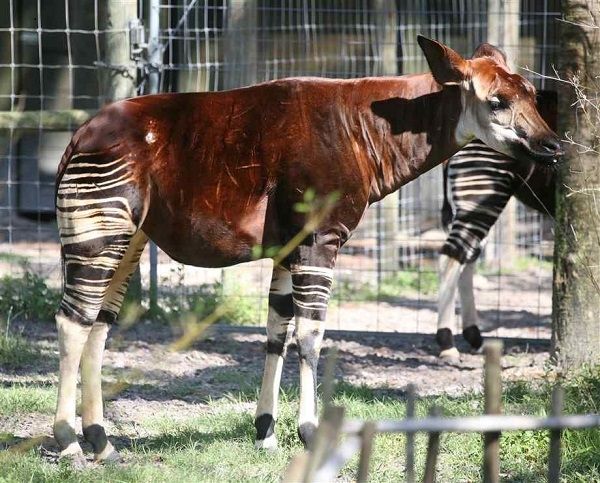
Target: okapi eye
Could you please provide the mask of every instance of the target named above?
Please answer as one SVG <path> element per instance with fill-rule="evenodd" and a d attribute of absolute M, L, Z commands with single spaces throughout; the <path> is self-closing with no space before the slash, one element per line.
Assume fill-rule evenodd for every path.
<path fill-rule="evenodd" d="M 505 109 L 507 106 L 507 102 L 502 99 L 496 96 L 493 97 L 488 100 L 488 103 L 492 111 L 496 111 L 501 109 Z"/>

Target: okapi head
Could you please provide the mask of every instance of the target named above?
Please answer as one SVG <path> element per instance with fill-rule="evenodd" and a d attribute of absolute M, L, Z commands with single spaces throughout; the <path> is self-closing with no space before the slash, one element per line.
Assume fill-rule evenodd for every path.
<path fill-rule="evenodd" d="M 546 163 L 553 163 L 562 153 L 558 138 L 542 118 L 536 107 L 536 91 L 533 85 L 523 77 L 510 71 L 504 53 L 492 45 L 485 43 L 479 46 L 471 59 L 464 59 L 457 52 L 436 41 L 419 36 L 418 42 L 424 53 L 436 82 L 444 86 L 454 85 L 461 89 L 462 109 L 456 132 L 457 140 L 462 146 L 475 138 L 479 138 L 492 148 L 518 160 L 533 160 Z"/>

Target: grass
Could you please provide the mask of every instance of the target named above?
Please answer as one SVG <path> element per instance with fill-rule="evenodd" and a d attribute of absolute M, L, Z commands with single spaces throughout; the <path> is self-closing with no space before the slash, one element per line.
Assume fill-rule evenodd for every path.
<path fill-rule="evenodd" d="M 414 296 L 419 294 L 428 296 L 437 293 L 438 287 L 438 277 L 436 273 L 432 271 L 414 272 L 416 271 L 399 271 L 382 279 L 378 289 L 376 285 L 368 283 L 359 284 L 346 281 L 338 283 L 334 290 L 332 301 L 341 300 L 364 301 L 387 301 L 392 302 L 403 296 Z"/>
<path fill-rule="evenodd" d="M 550 260 L 541 259 L 537 257 L 529 256 L 523 256 L 521 257 L 517 257 L 512 264 L 505 266 L 499 267 L 496 265 L 491 266 L 483 264 L 479 270 L 482 275 L 492 276 L 507 275 L 513 275 L 521 273 L 525 271 L 539 270 L 551 273 L 553 268 L 553 262 Z"/>
<path fill-rule="evenodd" d="M 275 454 L 257 453 L 252 447 L 253 417 L 249 408 L 256 401 L 256 390 L 231 394 L 210 402 L 208 412 L 182 421 L 178 416 L 149 416 L 137 427 L 152 436 L 120 440 L 127 465 L 92 468 L 79 473 L 62 464 L 56 464 L 41 458 L 35 448 L 22 453 L 6 452 L 0 456 L 0 481 L 247 481 L 278 481 L 290 458 L 301 449 L 296 433 L 297 388 L 287 388 L 282 395 L 281 409 L 277 430 L 281 450 Z M 503 481 L 536 482 L 544 480 L 547 466 L 548 434 L 543 432 L 513 432 L 503 434 L 501 440 L 501 469 Z M 475 434 L 444 434 L 441 439 L 441 451 L 438 467 L 438 481 L 481 481 L 482 437 Z M 600 430 L 565 431 L 563 442 L 563 482 L 600 481 L 600 460 L 596 457 L 600 444 Z M 375 390 L 341 383 L 336 390 L 335 403 L 345 406 L 348 417 L 365 418 L 403 418 L 405 411 L 404 400 L 386 395 L 385 390 Z M 400 435 L 380 435 L 376 437 L 371 469 L 371 482 L 403 481 L 404 437 Z M 49 413 L 54 403 L 53 388 L 0 387 L 0 414 L 21 415 L 33 412 Z M 550 386 L 544 382 L 534 388 L 528 381 L 506 384 L 503 404 L 506 413 L 545 416 L 550 400 Z M 600 397 L 600 372 L 588 371 L 566 384 L 565 411 L 571 413 L 597 412 Z M 424 417 L 432 404 L 442 406 L 446 416 L 474 415 L 482 412 L 481 395 L 470 394 L 454 398 L 442 396 L 421 399 L 417 405 L 417 414 Z M 426 436 L 417 435 L 416 467 L 422 472 L 426 449 Z M 341 473 L 343 480 L 355 477 L 357 457 Z"/>
<path fill-rule="evenodd" d="M 158 313 L 152 315 L 166 321 L 179 321 L 191 316 L 199 321 L 213 313 L 217 307 L 223 306 L 227 309 L 217 322 L 227 324 L 232 324 L 245 326 L 258 324 L 262 314 L 262 320 L 266 319 L 266 298 L 259 299 L 256 295 L 252 295 L 245 292 L 243 287 L 235 285 L 229 287 L 226 294 L 222 284 L 217 282 L 193 287 L 193 290 L 187 290 L 183 293 L 166 293 L 160 296 Z"/>
<path fill-rule="evenodd" d="M 0 368 L 7 370 L 12 370 L 24 368 L 30 364 L 34 364 L 40 359 L 40 352 L 38 347 L 33 342 L 28 341 L 19 334 L 14 333 L 10 327 L 11 313 L 10 310 L 5 323 L 0 323 Z"/>
<path fill-rule="evenodd" d="M 15 416 L 30 413 L 35 413 L 52 414 L 56 405 L 56 389 L 52 386 L 37 385 L 16 383 L 0 389 L 0 415 L 5 416 Z"/>

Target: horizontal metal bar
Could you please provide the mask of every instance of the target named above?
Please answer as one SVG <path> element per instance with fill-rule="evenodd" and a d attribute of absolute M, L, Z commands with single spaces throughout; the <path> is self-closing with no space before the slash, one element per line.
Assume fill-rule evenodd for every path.
<path fill-rule="evenodd" d="M 96 111 L 92 111 L 74 109 L 70 110 L 55 110 L 51 111 L 47 110 L 37 111 L 0 111 L 0 129 L 37 129 L 60 130 L 71 130 L 82 124 L 95 114 Z"/>
<path fill-rule="evenodd" d="M 543 418 L 519 415 L 488 415 L 452 418 L 432 417 L 421 419 L 399 420 L 385 420 L 375 421 L 377 432 L 382 433 L 407 432 L 411 433 L 418 432 L 475 432 L 479 433 L 490 432 L 571 429 L 583 429 L 600 427 L 600 415 L 594 414 L 586 415 L 571 415 Z M 342 428 L 343 433 L 355 435 L 362 431 L 365 421 L 347 420 Z"/>

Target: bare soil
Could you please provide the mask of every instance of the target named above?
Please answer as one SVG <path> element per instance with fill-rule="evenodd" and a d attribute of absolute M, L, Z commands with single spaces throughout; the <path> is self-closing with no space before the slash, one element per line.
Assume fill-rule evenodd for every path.
<path fill-rule="evenodd" d="M 260 382 L 265 352 L 265 329 L 213 326 L 207 336 L 193 345 L 188 351 L 172 352 L 168 345 L 178 337 L 177 330 L 155 323 L 141 322 L 126 331 L 114 329 L 106 352 L 104 368 L 105 391 L 108 395 L 106 409 L 111 434 L 129 438 L 143 436 L 145 431 L 140 424 L 150 416 L 165 416 L 185 419 L 217 410 L 209 401 L 244 392 L 249 402 L 239 402 L 240 398 L 232 398 L 231 404 L 241 411 L 253 412 L 256 391 Z M 336 380 L 355 385 L 367 385 L 378 395 L 403 398 L 407 385 L 414 384 L 420 396 L 443 394 L 454 396 L 474 391 L 481 391 L 483 356 L 470 353 L 462 340 L 458 340 L 462 355 L 460 361 L 448 362 L 439 360 L 434 353 L 434 340 L 431 334 L 346 332 L 331 330 L 325 336 L 323 355 L 334 345 L 340 351 L 336 370 Z M 20 383 L 35 385 L 55 385 L 57 380 L 58 352 L 54 325 L 49 323 L 32 323 L 22 325 L 23 335 L 42 348 L 42 355 L 35 366 L 13 372 L 0 370 L 0 384 L 4 386 Z M 508 380 L 532 380 L 543 377 L 549 348 L 548 339 L 505 339 L 505 355 L 503 359 L 503 379 Z M 19 439 L 50 435 L 52 418 L 49 414 L 27 414 L 23 416 L 4 416 L 0 414 L 0 433 L 11 433 Z M 283 385 L 297 384 L 297 356 L 292 349 L 284 370 Z"/>

